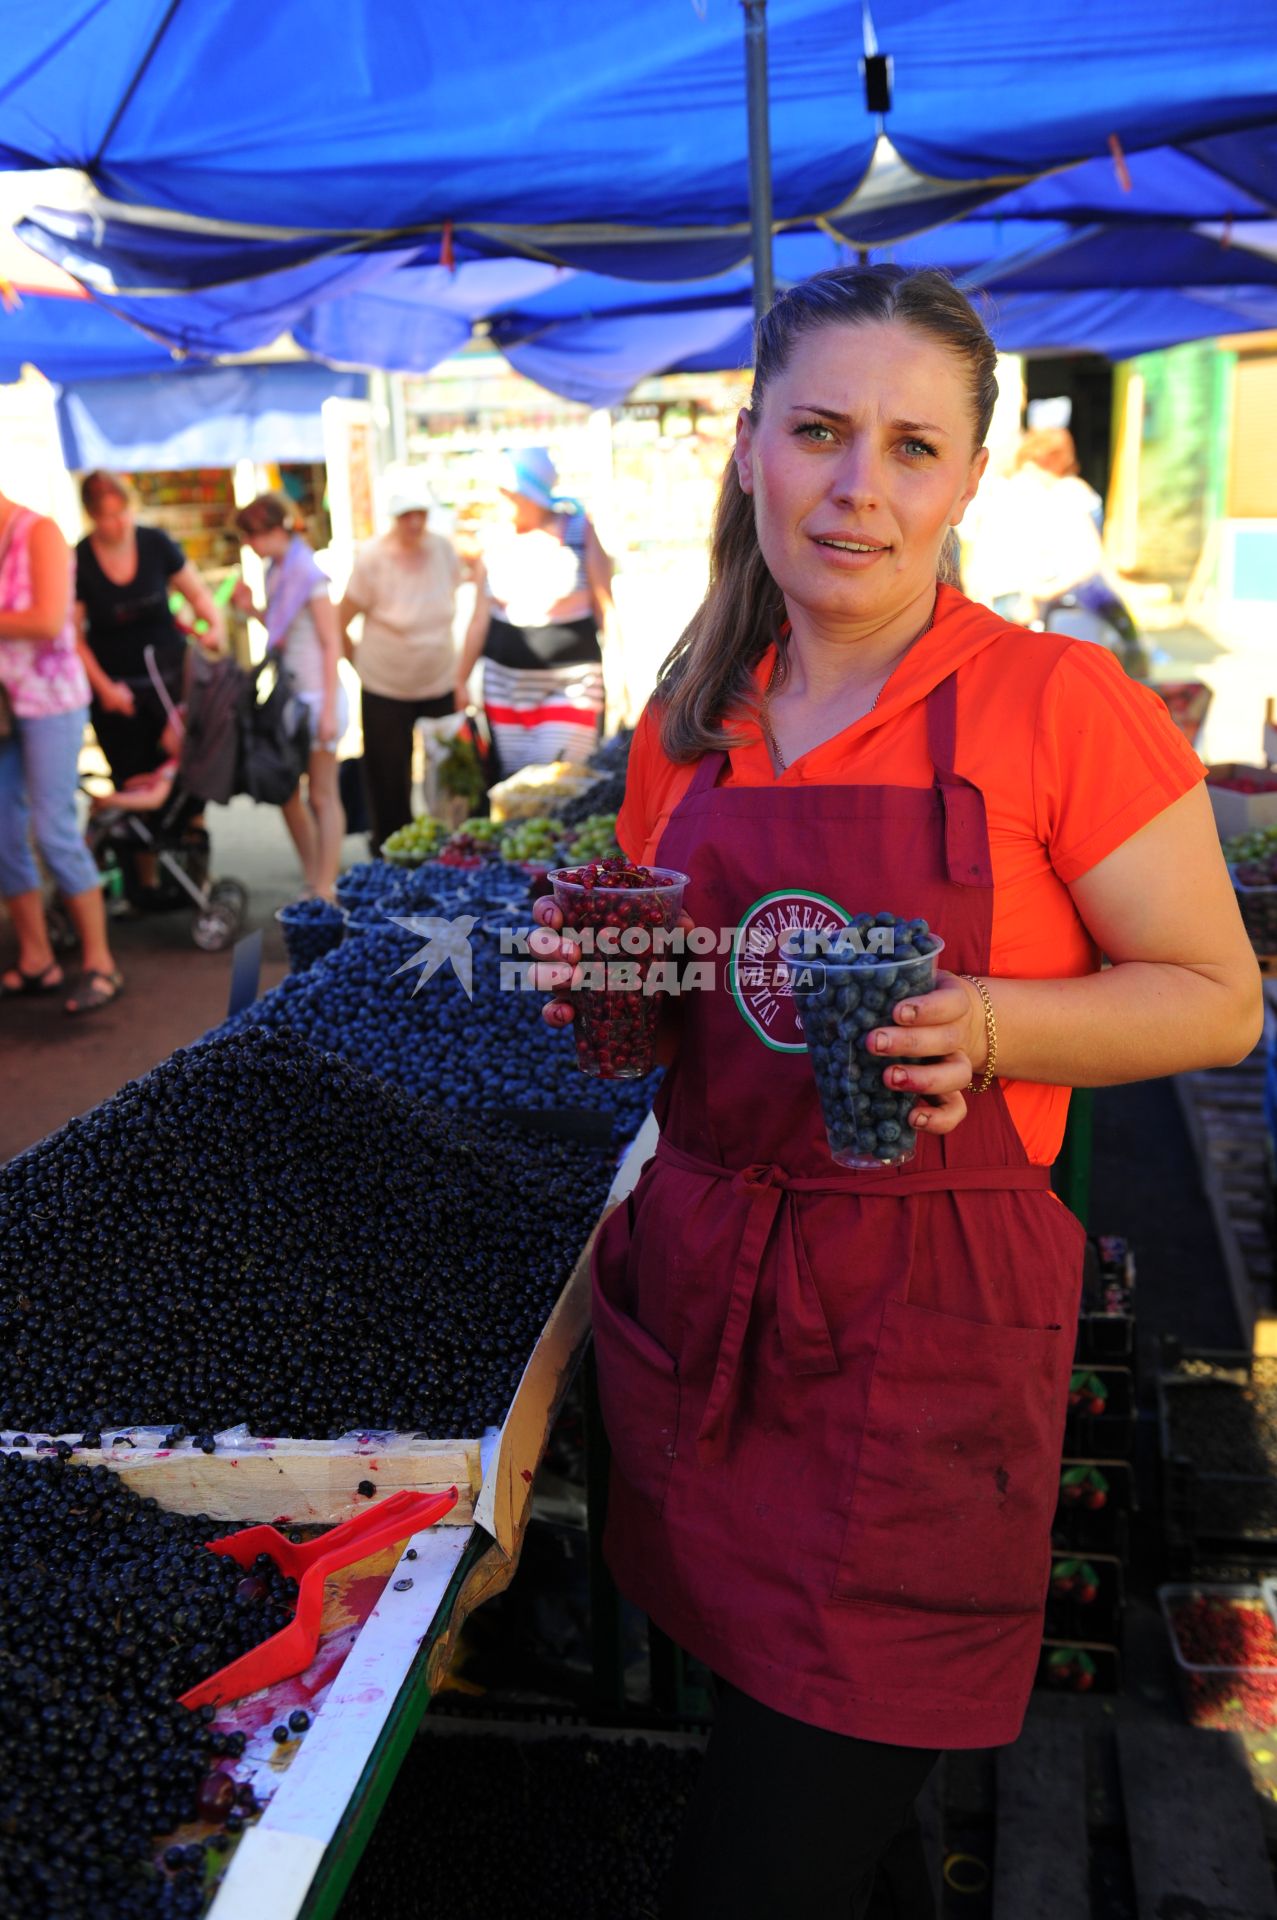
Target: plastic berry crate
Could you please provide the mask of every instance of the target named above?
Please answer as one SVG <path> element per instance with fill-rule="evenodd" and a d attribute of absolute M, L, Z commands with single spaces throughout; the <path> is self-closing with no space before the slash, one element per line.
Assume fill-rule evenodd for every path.
<path fill-rule="evenodd" d="M 1121 1691 L 1121 1657 L 1117 1647 L 1099 1642 L 1059 1641 L 1044 1639 L 1034 1686 L 1046 1691 L 1079 1694 L 1090 1693 L 1115 1694 Z"/>
<path fill-rule="evenodd" d="M 1079 1555 L 1053 1554 L 1046 1609 L 1046 1637 L 1055 1641 L 1098 1643 L 1121 1647 L 1125 1608 L 1125 1583 L 1122 1563 L 1117 1556 L 1097 1554 Z"/>
<path fill-rule="evenodd" d="M 1066 1457 L 1061 1464 L 1060 1496 L 1052 1529 L 1052 1550 L 1057 1555 L 1108 1555 L 1125 1562 L 1129 1557 L 1130 1515 L 1137 1506 L 1133 1469 L 1130 1462 L 1118 1460 L 1082 1460 Z"/>
<path fill-rule="evenodd" d="M 1070 1382 L 1070 1404 L 1066 1420 L 1064 1453 L 1075 1458 L 1128 1458 L 1133 1454 L 1136 1425 L 1136 1412 L 1133 1377 L 1129 1368 L 1080 1366 L 1073 1370 Z"/>
<path fill-rule="evenodd" d="M 1269 1593 L 1262 1586 L 1239 1583 L 1185 1583 L 1160 1586 L 1158 1600 L 1166 1625 L 1185 1714 L 1192 1726 L 1219 1730 L 1247 1728 L 1265 1732 L 1277 1726 L 1277 1619 Z M 1188 1657 L 1199 1648 L 1184 1644 L 1184 1636 L 1190 1625 L 1180 1610 L 1187 1608 L 1197 1610 L 1209 1637 L 1212 1611 L 1217 1608 L 1221 1622 L 1230 1621 L 1235 1631 L 1251 1631 L 1261 1650 L 1269 1653 L 1271 1664 L 1216 1664 Z"/>

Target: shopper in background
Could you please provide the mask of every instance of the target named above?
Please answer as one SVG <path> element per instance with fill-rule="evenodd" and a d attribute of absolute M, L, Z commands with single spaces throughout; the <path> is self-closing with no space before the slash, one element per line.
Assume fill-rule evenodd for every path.
<path fill-rule="evenodd" d="M 612 615 L 612 566 L 581 503 L 556 493 L 557 471 L 546 448 L 521 449 L 504 456 L 498 486 L 510 508 L 509 525 L 485 542 L 479 585 L 490 611 L 485 637 L 475 628 L 462 651 L 461 678 L 466 681 L 481 650 L 484 658 L 484 702 L 501 774 L 505 777 L 532 763 L 586 760 L 597 744 L 605 705 L 600 630 Z"/>
<path fill-rule="evenodd" d="M 300 530 L 292 503 L 274 493 L 261 495 L 234 516 L 242 540 L 267 564 L 266 608 L 257 608 L 246 582 L 238 582 L 231 597 L 236 609 L 261 621 L 267 629 L 268 655 L 287 669 L 297 695 L 309 713 L 310 749 L 304 796 L 301 782 L 282 810 L 299 855 L 306 891 L 331 898 L 336 884 L 345 825 L 338 785 L 337 747 L 348 723 L 348 703 L 337 674 L 341 640 L 328 582 Z"/>
<path fill-rule="evenodd" d="M 1066 428 L 1026 431 L 1016 451 L 1012 473 L 994 479 L 965 533 L 964 579 L 970 593 L 1008 618 L 1028 621 L 1037 616 L 1037 610 L 1070 589 L 1104 572 L 1106 562 L 1100 535 L 1102 505 L 1096 492 L 1080 477 L 1074 440 Z"/>
<path fill-rule="evenodd" d="M 62 894 L 81 943 L 83 966 L 79 986 L 65 1005 L 72 1014 L 93 1011 L 115 998 L 123 984 L 108 945 L 104 904 L 98 874 L 79 831 L 76 806 L 78 756 L 88 715 L 89 685 L 77 651 L 75 624 L 71 615 L 71 561 L 66 542 L 55 524 L 0 494 L 0 706 L 0 886 L 17 936 L 17 963 L 0 978 L 4 997 L 56 993 L 65 981 L 50 942 L 40 878 L 32 853 L 31 836 Z"/>
<path fill-rule="evenodd" d="M 127 484 L 113 473 L 98 471 L 85 477 L 80 496 L 92 530 L 76 547 L 76 595 L 81 657 L 92 689 L 92 723 L 116 786 L 159 765 L 165 757 L 160 739 L 169 716 L 155 679 L 156 675 L 174 706 L 182 702 L 187 644 L 169 607 L 170 594 L 179 593 L 206 628 L 199 641 L 215 652 L 225 640 L 222 614 L 196 568 L 173 539 L 160 529 L 136 525 Z M 152 649 L 153 673 L 148 667 L 147 650 Z"/>
<path fill-rule="evenodd" d="M 454 636 L 457 590 L 466 572 L 451 542 L 427 527 L 432 500 L 422 483 L 406 480 L 389 501 L 392 528 L 360 549 L 339 609 L 338 622 L 345 656 L 352 661 L 360 678 L 364 774 L 373 851 L 412 817 L 411 781 L 414 728 L 417 719 L 441 719 L 466 706 L 467 695 Z M 486 597 L 480 592 L 466 637 L 466 647 L 476 658 L 488 624 Z M 348 629 L 357 614 L 363 617 L 362 637 L 355 648 Z"/>

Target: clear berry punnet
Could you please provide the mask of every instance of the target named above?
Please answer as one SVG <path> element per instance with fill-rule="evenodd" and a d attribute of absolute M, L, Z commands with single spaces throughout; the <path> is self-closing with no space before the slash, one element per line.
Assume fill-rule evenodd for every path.
<path fill-rule="evenodd" d="M 643 1078 L 655 1067 L 660 998 L 649 979 L 653 963 L 678 963 L 678 956 L 659 951 L 652 935 L 673 930 L 679 917 L 688 876 L 674 870 L 639 866 L 618 857 L 551 872 L 548 877 L 566 929 L 583 934 L 583 985 L 572 993 L 577 1061 L 581 1071 L 593 1077 L 613 1079 Z"/>
<path fill-rule="evenodd" d="M 942 942 L 922 919 L 905 920 L 883 913 L 858 915 L 842 929 L 796 931 L 781 940 L 781 958 L 798 1008 L 825 1120 L 831 1156 L 841 1165 L 865 1170 L 905 1162 L 913 1156 L 917 1137 L 907 1118 L 919 1100 L 916 1091 L 884 1085 L 886 1067 L 911 1063 L 911 1056 L 870 1054 L 865 1043 L 870 1032 L 893 1026 L 893 1010 L 901 1000 L 933 990 Z"/>

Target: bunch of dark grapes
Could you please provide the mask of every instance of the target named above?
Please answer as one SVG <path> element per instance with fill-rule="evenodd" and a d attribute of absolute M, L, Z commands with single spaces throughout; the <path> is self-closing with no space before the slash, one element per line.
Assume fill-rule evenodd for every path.
<path fill-rule="evenodd" d="M 631 1140 L 650 1108 L 659 1082 L 658 1072 L 633 1081 L 592 1079 L 578 1071 L 571 1036 L 550 1028 L 541 1016 L 544 994 L 519 989 L 508 972 L 520 959 L 513 945 L 503 957 L 500 926 L 529 926 L 529 916 L 488 897 L 462 896 L 440 905 L 423 868 L 360 920 L 365 923 L 334 952 L 300 975 L 293 975 L 216 1032 L 222 1036 L 256 1026 L 294 1033 L 319 1048 L 340 1054 L 424 1102 L 450 1110 L 479 1112 L 485 1109 L 580 1110 L 611 1122 L 614 1143 Z M 468 939 L 473 958 L 469 983 L 446 960 L 421 984 L 422 964 L 408 964 L 427 947 L 427 934 L 396 925 L 387 915 L 480 916 Z M 498 864 L 483 870 L 488 892 L 514 870 Z"/>
<path fill-rule="evenodd" d="M 555 812 L 555 818 L 565 827 L 579 826 L 593 815 L 619 812 L 625 798 L 626 775 L 623 770 L 609 775 L 582 793 L 567 801 Z"/>
<path fill-rule="evenodd" d="M 6 1572 L 6 1601 L 0 1617 L 0 1920 L 188 1920 L 201 1912 L 206 1860 L 203 1844 L 172 1844 L 155 1864 L 156 1842 L 196 1816 L 220 1821 L 235 1805 L 235 1785 L 215 1762 L 233 1740 L 210 1727 L 211 1708 L 192 1713 L 176 1703 L 184 1690 L 276 1632 L 291 1619 L 293 1588 L 269 1562 L 248 1579 L 231 1559 L 207 1552 L 204 1542 L 232 1530 L 206 1519 L 175 1516 L 134 1494 L 105 1467 L 79 1468 L 56 1454 L 36 1459 L 0 1453 L 0 1555 Z"/>
<path fill-rule="evenodd" d="M 598 746 L 590 757 L 588 764 L 593 770 L 610 775 L 626 775 L 634 732 L 633 728 L 621 728 Z"/>
<path fill-rule="evenodd" d="M 181 1425 L 204 1437 L 244 1421 L 257 1433 L 325 1437 L 365 1428 L 399 1429 L 443 1437 L 474 1435 L 504 1418 L 525 1362 L 600 1210 L 611 1177 L 607 1158 L 582 1146 L 428 1108 L 333 1054 L 322 1054 L 293 1035 L 250 1029 L 173 1057 L 0 1170 L 0 1431 L 104 1434 L 130 1424 Z M 346 944 L 373 947 L 376 934 Z"/>
<path fill-rule="evenodd" d="M 661 1911 L 662 1890 L 701 1762 L 699 1750 L 641 1741 L 604 1741 L 567 1736 L 533 1740 L 430 1731 L 428 1721 L 396 1781 L 381 1818 L 339 1910 L 339 1920 L 488 1920 L 497 1912 L 506 1920 L 650 1920 Z M 465 1848 L 439 1845 L 440 1822 L 463 1817 L 467 1841 Z M 432 1808 L 435 1818 L 423 1821 L 422 1808 Z"/>

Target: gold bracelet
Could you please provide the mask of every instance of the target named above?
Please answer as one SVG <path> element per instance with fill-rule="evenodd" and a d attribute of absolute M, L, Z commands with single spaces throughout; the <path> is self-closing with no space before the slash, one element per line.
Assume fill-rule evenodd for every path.
<path fill-rule="evenodd" d="M 997 1031 L 993 1007 L 988 990 L 983 980 L 970 974 L 962 974 L 963 978 L 975 986 L 983 1003 L 987 1040 L 987 1059 L 983 1076 L 978 1083 L 973 1079 L 966 1090 L 979 1093 L 987 1092 L 995 1078 L 997 1053 Z"/>

